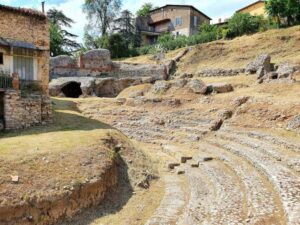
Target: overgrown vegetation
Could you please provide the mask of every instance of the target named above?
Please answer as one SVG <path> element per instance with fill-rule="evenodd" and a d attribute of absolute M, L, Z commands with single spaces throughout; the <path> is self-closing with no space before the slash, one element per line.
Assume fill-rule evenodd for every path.
<path fill-rule="evenodd" d="M 151 3 L 146 3 L 144 4 L 143 4 L 141 8 L 137 11 L 137 16 L 144 17 L 149 15 L 151 11 L 157 8 L 158 7 L 153 7 L 155 6 Z"/>
<path fill-rule="evenodd" d="M 189 37 L 183 36 L 175 36 L 171 33 L 166 33 L 160 36 L 156 44 L 147 46 L 140 46 L 141 42 L 141 37 L 136 28 L 134 16 L 129 10 L 120 11 L 123 0 L 85 0 L 83 8 L 88 17 L 89 23 L 85 29 L 84 46 L 77 54 L 87 51 L 91 49 L 104 48 L 110 50 L 113 58 L 121 58 L 149 54 L 154 54 L 158 52 L 165 51 L 164 52 L 175 49 L 213 41 L 223 39 L 231 39 L 237 37 L 271 29 L 295 25 L 300 23 L 300 4 L 299 0 L 266 0 L 266 10 L 270 17 L 258 16 L 253 16 L 248 13 L 235 13 L 228 21 L 228 23 L 221 26 L 205 24 L 200 25 L 198 34 Z M 77 47 L 77 43 L 69 39 L 76 36 L 62 29 L 62 26 L 69 27 L 73 21 L 68 18 L 60 12 L 50 11 L 49 15 L 51 22 L 50 30 L 51 36 L 51 53 L 53 56 L 61 54 L 67 54 Z M 146 17 L 152 10 L 156 8 L 152 3 L 145 3 L 137 12 L 137 16 Z"/>
<path fill-rule="evenodd" d="M 290 26 L 298 24 L 300 24 L 300 1 L 298 0 L 268 0 L 266 3 L 266 9 L 269 15 L 274 18 L 276 19 L 276 23 L 280 26 L 281 25 L 285 26 Z"/>

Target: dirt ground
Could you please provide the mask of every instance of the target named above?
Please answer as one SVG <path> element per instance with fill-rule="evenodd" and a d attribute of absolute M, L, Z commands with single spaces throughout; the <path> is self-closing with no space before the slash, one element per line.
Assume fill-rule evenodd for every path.
<path fill-rule="evenodd" d="M 239 37 L 229 41 L 226 40 L 222 40 L 209 43 L 192 46 L 192 50 L 184 57 L 178 65 L 178 73 L 191 73 L 195 74 L 202 70 L 207 68 L 212 69 L 227 69 L 244 68 L 250 61 L 254 59 L 260 54 L 266 53 L 270 54 L 274 63 L 282 63 L 288 61 L 296 64 L 300 64 L 300 26 L 296 26 L 291 28 L 285 29 L 270 30 L 266 32 L 259 33 L 252 35 Z M 150 55 L 142 56 L 125 59 L 124 62 L 137 63 L 142 63 L 155 64 L 156 62 L 151 54 Z M 166 53 L 166 59 L 171 59 L 177 55 L 183 49 L 177 49 L 177 50 Z"/>
<path fill-rule="evenodd" d="M 149 189 L 138 192 L 121 208 L 117 212 L 109 213 L 101 208 L 81 216 L 77 224 L 215 224 L 236 224 L 240 223 L 257 224 L 297 224 L 299 219 L 294 213 L 298 212 L 300 161 L 300 133 L 286 130 L 287 123 L 300 112 L 299 95 L 300 86 L 298 74 L 295 78 L 299 81 L 292 84 L 257 84 L 254 76 L 241 75 L 234 77 L 210 78 L 202 78 L 205 83 L 220 81 L 233 84 L 235 92 L 207 95 L 198 95 L 185 88 L 179 89 L 173 87 L 164 93 L 154 94 L 152 85 L 143 85 L 131 87 L 125 90 L 115 99 L 88 98 L 75 100 L 78 107 L 82 114 L 89 118 L 102 121 L 118 129 L 134 142 L 136 146 L 140 146 L 148 157 L 152 159 L 158 169 L 159 179 L 154 182 Z M 224 121 L 222 128 L 216 132 L 209 131 L 211 124 L 220 117 L 220 113 L 225 109 L 233 111 L 232 117 Z M 245 104 L 237 107 L 232 104 L 236 98 L 245 96 L 249 99 Z M 178 169 L 168 170 L 168 163 L 179 163 Z M 186 163 L 180 163 L 183 156 L 193 157 Z M 143 92 L 142 96 L 130 97 L 135 92 Z M 291 197 L 284 198 L 289 192 L 294 193 Z M 212 161 L 204 161 L 211 157 Z M 281 173 L 287 173 L 283 178 Z M 184 174 L 178 175 L 181 170 Z M 193 165 L 199 165 L 194 169 Z"/>
<path fill-rule="evenodd" d="M 129 225 L 152 225 L 167 224 L 187 225 L 210 224 L 293 225 L 300 224 L 300 130 L 287 130 L 289 122 L 300 113 L 300 73 L 294 75 L 295 83 L 268 83 L 258 84 L 255 75 L 240 75 L 232 77 L 201 78 L 206 84 L 217 83 L 230 83 L 235 90 L 227 93 L 195 94 L 188 86 L 180 87 L 174 85 L 175 80 L 167 81 L 171 87 L 159 93 L 155 92 L 153 84 L 145 84 L 127 88 L 117 98 L 99 98 L 93 97 L 73 99 L 53 98 L 55 114 L 54 123 L 47 127 L 39 127 L 20 132 L 0 134 L 0 224 L 33 224 L 48 224 L 59 221 L 61 225 Z M 221 41 L 196 46 L 178 63 L 178 71 L 195 73 L 204 68 L 240 68 L 264 51 L 270 53 L 275 62 L 291 61 L 300 64 L 299 26 L 284 30 L 274 30 L 259 34 L 238 38 L 231 41 Z M 137 63 L 147 62 L 153 63 L 148 56 L 125 60 Z M 53 212 L 47 208 L 57 197 L 58 201 L 63 195 L 64 201 L 53 205 L 60 206 Z M 87 182 L 92 187 L 81 194 L 79 186 L 86 187 Z M 177 50 L 167 54 L 171 59 L 181 50 Z M 77 203 L 80 196 L 90 201 Z M 11 176 L 18 176 L 19 180 L 13 183 Z M 18 218 L 18 223 L 7 223 L 14 218 Z M 28 205 L 28 210 L 22 211 L 24 205 Z M 42 207 L 38 207 L 40 202 L 46 203 Z M 53 221 L 48 221 L 44 218 L 50 217 Z"/>
<path fill-rule="evenodd" d="M 153 167 L 142 151 L 140 151 L 129 141 L 127 137 L 109 125 L 102 122 L 85 117 L 80 113 L 74 101 L 66 99 L 53 99 L 54 113 L 54 123 L 46 127 L 42 126 L 22 131 L 1 134 L 0 139 L 0 224 L 20 224 L 24 225 L 28 223 L 47 224 L 67 216 L 71 216 L 81 208 L 101 203 L 106 192 L 112 192 L 118 197 L 116 183 L 118 174 L 122 172 L 122 179 L 128 193 L 124 198 L 128 199 L 138 183 L 146 179 L 146 175 L 154 173 Z M 81 192 L 82 197 L 87 196 L 84 200 L 75 196 L 77 192 Z M 115 147 L 121 146 L 121 152 L 115 153 Z M 93 189 L 92 183 L 100 183 L 97 189 Z M 89 192 L 84 194 L 85 186 L 89 186 Z M 59 202 L 66 201 L 61 208 Z M 130 170 L 127 165 L 129 160 L 131 163 Z M 45 208 L 45 202 L 49 201 L 49 204 Z M 122 162 L 119 158 L 120 153 L 122 157 Z M 54 211 L 60 210 L 61 214 Z M 114 170 L 118 167 L 118 172 Z"/>

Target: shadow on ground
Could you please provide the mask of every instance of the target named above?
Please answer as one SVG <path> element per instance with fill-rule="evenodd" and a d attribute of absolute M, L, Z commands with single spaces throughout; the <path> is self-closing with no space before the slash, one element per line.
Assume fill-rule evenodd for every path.
<path fill-rule="evenodd" d="M 95 222 L 98 224 L 97 221 L 98 220 L 105 216 L 118 213 L 127 203 L 133 195 L 133 188 L 130 183 L 128 173 L 128 166 L 122 158 L 118 158 L 118 184 L 115 190 L 113 190 L 110 192 L 102 203 L 98 203 L 101 205 L 88 209 L 87 209 L 77 215 L 71 219 L 59 223 L 59 225 L 89 225 Z M 99 224 L 103 224 L 100 222 L 99 220 Z"/>
<path fill-rule="evenodd" d="M 80 112 L 77 107 L 75 102 L 69 100 L 61 99 L 52 99 L 53 105 L 53 123 L 45 126 L 38 126 L 29 128 L 24 130 L 12 131 L 0 133 L 0 138 L 5 138 L 30 135 L 38 134 L 55 132 L 64 131 L 87 131 L 99 129 L 115 129 L 107 124 L 101 122 L 97 120 L 91 119 L 80 115 Z"/>

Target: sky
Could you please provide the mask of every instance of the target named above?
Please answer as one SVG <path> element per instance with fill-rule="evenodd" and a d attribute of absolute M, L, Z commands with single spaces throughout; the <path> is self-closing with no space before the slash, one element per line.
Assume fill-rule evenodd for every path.
<path fill-rule="evenodd" d="M 128 9 L 134 14 L 144 3 L 151 2 L 155 6 L 162 6 L 168 4 L 183 4 L 192 5 L 213 19 L 213 23 L 218 21 L 219 17 L 223 19 L 228 18 L 237 10 L 243 7 L 256 1 L 257 0 L 138 0 L 123 0 L 123 9 Z M 77 41 L 82 42 L 84 27 L 87 22 L 86 17 L 82 11 L 82 5 L 84 2 L 84 0 L 46 0 L 46 10 L 51 8 L 55 8 L 63 11 L 68 17 L 72 18 L 75 22 L 72 27 L 69 31 L 79 36 Z M 0 0 L 0 4 L 8 5 L 18 7 L 33 8 L 41 10 L 41 0 Z"/>

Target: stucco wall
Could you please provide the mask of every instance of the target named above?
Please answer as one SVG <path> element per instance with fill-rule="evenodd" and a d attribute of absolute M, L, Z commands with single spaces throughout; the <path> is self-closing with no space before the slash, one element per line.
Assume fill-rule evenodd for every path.
<path fill-rule="evenodd" d="M 249 13 L 254 16 L 260 15 L 267 16 L 268 16 L 266 11 L 265 8 L 265 4 L 264 2 L 261 2 L 257 3 L 244 9 L 239 11 L 241 13 Z"/>
<path fill-rule="evenodd" d="M 160 29 L 158 30 L 164 30 L 169 26 L 173 29 L 171 30 L 175 35 L 177 32 L 181 35 L 184 35 L 189 36 L 197 33 L 198 27 L 201 24 L 205 22 L 210 24 L 210 20 L 196 10 L 186 7 L 175 7 L 169 6 L 161 10 L 160 10 L 153 12 L 150 16 L 150 21 L 154 23 L 165 19 L 170 19 L 171 21 L 171 25 L 167 22 L 156 26 Z M 175 24 L 176 18 L 180 18 L 178 17 L 182 18 L 182 23 L 181 25 L 177 25 Z M 193 19 L 194 15 L 198 18 L 198 22 L 196 26 L 194 26 Z"/>

